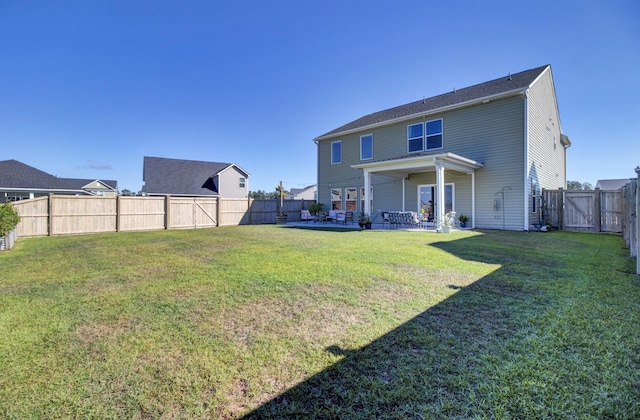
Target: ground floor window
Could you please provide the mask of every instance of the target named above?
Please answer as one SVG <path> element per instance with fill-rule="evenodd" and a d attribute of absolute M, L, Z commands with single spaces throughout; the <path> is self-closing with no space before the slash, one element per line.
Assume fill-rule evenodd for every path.
<path fill-rule="evenodd" d="M 418 205 L 418 209 L 425 219 L 434 222 L 438 204 L 436 198 L 436 185 L 420 185 L 418 188 L 418 194 L 419 200 Z M 444 213 L 454 211 L 454 184 L 445 184 L 444 193 L 445 202 L 444 205 Z"/>
<path fill-rule="evenodd" d="M 361 211 L 364 212 L 365 206 L 365 200 L 368 199 L 369 201 L 369 208 L 371 212 L 373 208 L 373 187 L 370 188 L 370 192 L 367 198 L 367 194 L 365 194 L 365 188 L 361 186 L 361 191 L 360 195 L 361 201 Z"/>
<path fill-rule="evenodd" d="M 331 209 L 334 210 L 342 210 L 342 189 L 331 189 Z"/>
<path fill-rule="evenodd" d="M 357 209 L 357 189 L 355 188 L 346 188 L 345 191 L 345 210 L 348 211 L 356 211 Z"/>

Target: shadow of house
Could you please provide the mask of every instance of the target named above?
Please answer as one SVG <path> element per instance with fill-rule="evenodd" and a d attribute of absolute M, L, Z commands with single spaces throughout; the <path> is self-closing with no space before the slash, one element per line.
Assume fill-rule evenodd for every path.
<path fill-rule="evenodd" d="M 579 369 L 589 356 L 569 348 L 557 348 L 544 333 L 546 319 L 543 314 L 562 307 L 564 300 L 556 297 L 546 283 L 562 281 L 561 266 L 553 262 L 539 263 L 539 255 L 526 253 L 511 261 L 498 260 L 491 248 L 487 248 L 484 237 L 473 237 L 463 240 L 439 243 L 434 245 L 463 259 L 501 265 L 499 269 L 466 287 L 450 284 L 451 289 L 460 289 L 457 293 L 361 348 L 351 350 L 332 345 L 325 350 L 344 358 L 337 363 L 311 377 L 247 414 L 245 418 L 317 417 L 324 418 L 460 418 L 494 416 L 500 418 L 553 417 L 555 413 L 572 413 L 579 417 L 589 410 L 582 405 L 585 400 L 596 405 L 601 404 L 602 414 L 628 411 L 628 407 L 617 407 L 604 395 L 598 393 L 598 384 L 606 375 L 596 378 L 582 378 L 589 383 L 575 383 L 573 378 L 563 378 L 558 369 Z M 560 395 L 568 390 L 583 390 L 587 393 L 565 402 Z M 630 393 L 622 385 L 607 381 L 611 393 Z M 501 234 L 493 236 L 497 246 L 518 246 L 514 243 L 500 244 Z M 558 407 L 549 407 L 548 401 L 558 402 Z M 565 345 L 572 345 L 570 337 Z"/>

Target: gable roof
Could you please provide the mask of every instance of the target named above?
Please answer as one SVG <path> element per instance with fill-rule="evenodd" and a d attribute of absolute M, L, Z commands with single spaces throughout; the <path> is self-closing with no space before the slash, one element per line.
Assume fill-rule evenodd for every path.
<path fill-rule="evenodd" d="M 60 178 L 28 165 L 12 159 L 8 160 L 0 161 L 0 188 L 18 190 L 60 191 L 83 193 L 89 193 L 83 188 L 88 184 L 97 180 L 78 179 L 72 178 Z M 117 191 L 117 181 L 113 180 L 98 180 L 107 185 Z"/>
<path fill-rule="evenodd" d="M 9 189 L 38 190 L 75 191 L 82 192 L 82 188 L 75 185 L 68 179 L 57 177 L 13 159 L 12 159 L 8 160 L 0 161 L 0 188 Z"/>
<path fill-rule="evenodd" d="M 315 141 L 331 138 L 350 132 L 376 126 L 384 125 L 393 122 L 435 112 L 440 110 L 458 107 L 481 101 L 492 97 L 521 92 L 529 87 L 550 66 L 546 65 L 532 69 L 502 77 L 497 79 L 460 89 L 455 89 L 450 92 L 370 114 L 362 117 L 317 137 Z"/>
<path fill-rule="evenodd" d="M 210 180 L 233 166 L 248 177 L 248 173 L 234 164 L 229 163 L 211 162 L 165 158 L 149 157 L 145 156 L 143 166 L 143 191 L 148 194 L 180 195 L 210 196 L 219 194 L 217 183 Z"/>
<path fill-rule="evenodd" d="M 88 179 L 84 179 L 64 178 L 60 178 L 66 181 L 76 189 L 83 189 L 93 182 L 98 182 L 104 185 L 109 188 L 117 191 L 117 180 Z"/>

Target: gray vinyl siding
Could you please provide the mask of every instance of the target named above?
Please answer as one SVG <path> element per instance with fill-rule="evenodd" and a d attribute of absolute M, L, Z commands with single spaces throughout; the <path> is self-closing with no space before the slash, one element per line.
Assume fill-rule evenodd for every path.
<path fill-rule="evenodd" d="M 443 119 L 444 140 L 442 149 L 434 150 L 433 154 L 450 152 L 483 163 L 484 167 L 476 171 L 476 227 L 502 229 L 521 230 L 524 225 L 524 95 L 517 95 L 512 97 L 470 107 L 454 110 L 388 126 L 365 130 L 337 138 L 318 141 L 318 198 L 326 206 L 330 202 L 329 189 L 333 187 L 343 188 L 363 185 L 362 170 L 351 169 L 351 165 L 365 162 L 360 159 L 360 135 L 373 133 L 373 161 L 407 156 L 407 125 L 439 118 Z M 402 209 L 402 180 L 374 175 L 372 182 L 374 189 L 374 212 Z M 471 218 L 471 175 L 446 171 L 444 183 L 455 183 L 455 209 L 458 214 L 463 213 Z M 405 184 L 405 210 L 417 211 L 417 186 L 423 184 L 435 184 L 435 172 L 420 174 L 411 174 Z M 342 164 L 331 165 L 331 142 L 342 140 Z M 497 195 L 506 185 L 512 188 L 505 192 L 504 213 L 502 200 L 496 207 Z"/>
<path fill-rule="evenodd" d="M 565 156 L 566 151 L 560 141 L 561 131 L 559 116 L 551 72 L 548 68 L 530 88 L 528 97 L 529 119 L 528 131 L 529 147 L 527 182 L 527 189 L 529 216 L 530 223 L 543 222 L 538 204 L 537 212 L 533 214 L 532 201 L 532 196 L 535 192 L 539 196 L 542 189 L 553 189 L 564 188 L 566 184 Z M 534 181 L 537 185 L 537 192 L 531 191 Z"/>
<path fill-rule="evenodd" d="M 226 198 L 244 198 L 248 197 L 248 192 L 249 182 L 247 176 L 233 167 L 231 167 L 218 175 L 218 185 L 220 196 Z M 240 187 L 239 181 L 240 177 L 245 178 L 245 188 Z"/>

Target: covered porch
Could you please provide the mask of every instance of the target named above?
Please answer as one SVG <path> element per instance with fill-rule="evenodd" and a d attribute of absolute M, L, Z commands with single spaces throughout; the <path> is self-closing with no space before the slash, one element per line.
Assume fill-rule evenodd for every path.
<path fill-rule="evenodd" d="M 475 171 L 483 167 L 482 163 L 451 153 L 442 153 L 438 154 L 421 154 L 354 165 L 350 167 L 363 170 L 364 191 L 371 191 L 372 175 L 381 175 L 396 178 L 402 180 L 402 187 L 403 203 L 405 202 L 406 182 L 410 174 L 415 174 L 429 172 L 435 172 L 435 199 L 434 220 L 437 230 L 441 231 L 445 213 L 444 206 L 436 203 L 445 203 L 445 184 L 447 180 L 445 176 L 445 170 L 471 175 L 471 228 L 475 227 L 476 214 L 475 191 Z M 363 211 L 369 215 L 372 211 L 370 200 L 365 200 Z"/>

